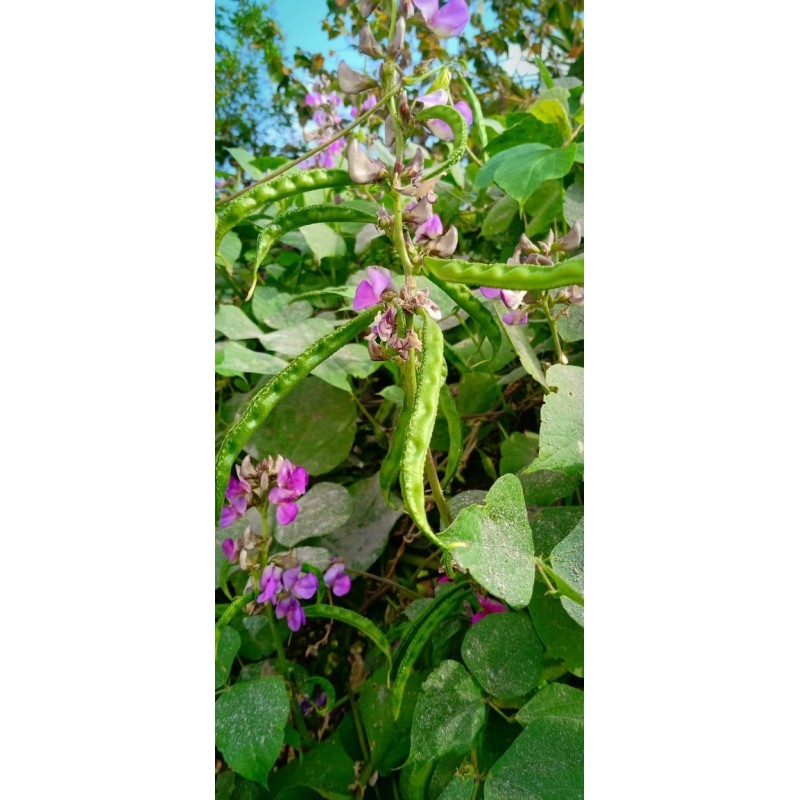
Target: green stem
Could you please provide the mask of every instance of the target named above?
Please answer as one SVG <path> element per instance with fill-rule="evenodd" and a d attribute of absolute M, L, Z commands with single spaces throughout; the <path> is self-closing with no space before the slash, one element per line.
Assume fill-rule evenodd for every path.
<path fill-rule="evenodd" d="M 386 433 L 383 427 L 371 413 L 366 408 L 356 394 L 353 395 L 357 406 L 372 425 L 379 444 L 385 445 L 387 441 Z"/>
<path fill-rule="evenodd" d="M 541 306 L 549 325 L 554 342 L 556 354 L 558 359 L 561 364 L 567 364 L 568 361 L 562 350 L 560 340 L 558 334 L 556 321 L 553 317 L 550 308 L 549 299 L 546 295 Z"/>
<path fill-rule="evenodd" d="M 447 529 L 452 523 L 452 517 L 448 506 L 443 494 L 436 470 L 435 464 L 430 447 L 427 454 L 426 469 L 426 473 L 433 497 L 440 515 L 442 527 Z"/>
<path fill-rule="evenodd" d="M 558 593 L 562 596 L 570 599 L 577 603 L 582 607 L 584 606 L 584 597 L 543 561 L 537 557 L 534 557 L 535 565 L 546 578 L 546 582 L 550 585 L 550 579 L 554 583 Z"/>
<path fill-rule="evenodd" d="M 399 82 L 371 108 L 345 127 L 334 136 L 297 158 L 285 164 L 255 183 L 216 202 L 215 207 L 227 204 L 256 186 L 272 180 L 325 149 L 333 143 L 344 136 L 357 127 L 371 116 L 404 88 L 403 82 Z"/>
<path fill-rule="evenodd" d="M 288 681 L 289 678 L 288 671 L 288 667 L 283 646 L 278 633 L 277 626 L 274 615 L 274 611 L 271 603 L 266 603 L 267 610 L 266 614 L 268 621 L 271 635 L 275 644 L 281 673 Z"/>
<path fill-rule="evenodd" d="M 217 653 L 217 648 L 222 631 L 242 608 L 257 597 L 257 591 L 252 591 L 234 600 L 220 617 L 215 626 L 215 660 Z"/>

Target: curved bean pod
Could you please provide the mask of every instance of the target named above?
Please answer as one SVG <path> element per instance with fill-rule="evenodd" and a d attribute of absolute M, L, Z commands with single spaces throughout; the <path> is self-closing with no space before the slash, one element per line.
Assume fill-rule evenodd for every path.
<path fill-rule="evenodd" d="M 453 148 L 447 161 L 425 177 L 428 178 L 445 171 L 462 159 L 465 153 L 467 145 L 467 128 L 465 119 L 458 110 L 451 106 L 434 105 L 415 113 L 415 119 L 420 122 L 430 119 L 439 119 L 448 124 L 454 133 Z"/>
<path fill-rule="evenodd" d="M 320 204 L 305 207 L 292 209 L 275 217 L 273 221 L 264 227 L 258 237 L 256 255 L 253 266 L 253 276 L 251 285 L 245 300 L 250 300 L 256 286 L 258 270 L 265 259 L 274 243 L 282 236 L 291 231 L 309 224 L 337 222 L 374 222 L 376 218 L 374 213 L 347 206 L 331 204 Z"/>
<path fill-rule="evenodd" d="M 355 335 L 368 327 L 376 315 L 374 308 L 370 308 L 314 343 L 267 383 L 251 400 L 241 417 L 227 432 L 217 452 L 215 470 L 216 492 L 215 519 L 219 520 L 229 475 L 234 462 L 257 427 L 261 425 L 278 403 L 284 398 L 315 368 L 352 339 Z"/>
<path fill-rule="evenodd" d="M 404 450 L 404 446 L 411 412 L 410 405 L 405 402 L 394 430 L 388 451 L 381 465 L 379 478 L 381 490 L 385 500 L 390 506 L 391 491 L 400 475 Z"/>
<path fill-rule="evenodd" d="M 446 488 L 455 475 L 458 468 L 463 449 L 463 434 L 460 415 L 453 397 L 448 389 L 447 385 L 443 385 L 440 391 L 439 405 L 448 427 L 449 447 L 445 475 L 442 481 L 442 489 Z"/>
<path fill-rule="evenodd" d="M 453 259 L 443 259 L 427 256 L 423 260 L 425 268 L 434 276 L 442 280 L 458 283 L 504 289 L 534 291 L 551 289 L 584 283 L 584 256 L 580 255 L 566 260 L 552 267 L 527 264 L 515 265 L 469 262 Z"/>
<path fill-rule="evenodd" d="M 451 283 L 436 276 L 433 272 L 429 272 L 427 277 L 444 292 L 471 317 L 476 321 L 493 348 L 494 352 L 498 352 L 502 343 L 502 334 L 494 316 L 472 292 L 472 291 L 461 283 Z"/>
<path fill-rule="evenodd" d="M 351 185 L 352 182 L 347 171 L 341 170 L 329 170 L 317 168 L 283 175 L 269 182 L 257 184 L 226 206 L 219 216 L 215 234 L 215 254 L 224 235 L 240 222 L 266 205 L 288 196 L 316 189 L 341 187 Z"/>
<path fill-rule="evenodd" d="M 427 519 L 425 509 L 424 472 L 430 442 L 436 417 L 440 388 L 444 379 L 444 344 L 442 332 L 437 323 L 425 313 L 422 335 L 422 352 L 415 396 L 412 405 L 403 452 L 401 486 L 406 509 L 420 530 L 441 549 L 447 549 L 433 531 Z"/>
<path fill-rule="evenodd" d="M 485 149 L 488 143 L 483 114 L 481 106 L 472 88 L 470 83 L 463 75 L 459 75 L 460 81 L 467 97 L 468 102 L 473 114 L 473 126 L 477 132 L 478 137 L 481 149 Z"/>

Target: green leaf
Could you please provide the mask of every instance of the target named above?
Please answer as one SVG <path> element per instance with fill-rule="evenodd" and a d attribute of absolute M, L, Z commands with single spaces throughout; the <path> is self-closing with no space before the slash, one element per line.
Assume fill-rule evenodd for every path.
<path fill-rule="evenodd" d="M 500 401 L 501 391 L 495 376 L 482 372 L 471 372 L 463 375 L 459 383 L 456 404 L 461 415 L 477 414 L 489 411 Z"/>
<path fill-rule="evenodd" d="M 484 789 L 485 800 L 583 800 L 583 723 L 574 719 L 558 718 L 545 718 L 536 720 L 527 726 L 504 755 L 493 765 L 487 777 Z"/>
<path fill-rule="evenodd" d="M 503 195 L 489 210 L 484 219 L 481 229 L 481 233 L 484 238 L 490 239 L 506 231 L 515 219 L 519 218 L 519 206 L 516 200 L 508 195 Z"/>
<path fill-rule="evenodd" d="M 520 480 L 515 475 L 505 475 L 498 479 L 488 493 L 485 505 L 473 505 L 462 510 L 450 527 L 440 534 L 440 539 L 447 545 L 454 560 L 462 568 L 468 570 L 487 592 L 505 601 L 514 608 L 521 608 L 529 603 L 535 575 L 533 542 Z"/>
<path fill-rule="evenodd" d="M 545 508 L 539 511 L 531 522 L 534 544 L 537 555 L 541 558 L 547 558 L 555 546 L 569 534 L 582 519 L 584 512 L 583 507 L 577 506 L 562 506 L 551 508 Z"/>
<path fill-rule="evenodd" d="M 513 432 L 509 438 L 503 441 L 500 446 L 501 457 L 499 466 L 501 475 L 515 473 L 529 465 L 538 453 L 539 442 L 538 434 L 527 432 Z"/>
<path fill-rule="evenodd" d="M 334 330 L 335 326 L 330 320 L 318 317 L 314 317 L 262 336 L 260 340 L 264 348 L 289 357 L 296 357 L 322 337 Z"/>
<path fill-rule="evenodd" d="M 294 301 L 291 295 L 280 292 L 273 286 L 260 286 L 255 289 L 252 301 L 252 312 L 255 317 L 273 329 L 281 329 L 291 327 L 310 317 L 313 311 L 311 304 L 305 301 Z"/>
<path fill-rule="evenodd" d="M 478 189 L 486 187 L 493 181 L 522 205 L 545 181 L 560 178 L 568 173 L 574 161 L 575 145 L 554 149 L 539 143 L 530 143 L 513 147 L 496 155 L 480 168 L 476 176 L 475 184 Z"/>
<path fill-rule="evenodd" d="M 342 237 L 326 224 L 322 223 L 303 226 L 300 230 L 309 248 L 318 262 L 327 257 L 340 256 L 346 255 L 346 246 Z"/>
<path fill-rule="evenodd" d="M 547 506 L 559 499 L 569 497 L 574 493 L 580 482 L 580 476 L 574 475 L 566 475 L 562 472 L 542 469 L 535 472 L 521 471 L 518 475 L 523 487 L 526 504 L 530 506 Z"/>
<path fill-rule="evenodd" d="M 542 104 L 548 101 L 550 102 L 555 101 L 560 104 L 565 114 L 569 115 L 569 106 L 570 92 L 567 87 L 557 86 L 547 88 L 546 90 L 540 93 L 534 106 L 534 109 L 537 104 Z"/>
<path fill-rule="evenodd" d="M 509 325 L 502 321 L 502 314 L 505 310 L 499 302 L 495 301 L 495 309 L 499 320 L 514 350 L 517 354 L 524 369 L 532 378 L 549 391 L 546 377 L 539 360 L 529 342 L 527 333 L 528 329 L 526 325 Z"/>
<path fill-rule="evenodd" d="M 355 436 L 356 408 L 351 396 L 316 377 L 307 377 L 294 390 L 290 403 L 280 403 L 250 439 L 245 448 L 253 457 L 259 459 L 280 454 L 297 464 L 302 466 L 312 475 L 324 474 L 339 465 L 350 454 Z"/>
<path fill-rule="evenodd" d="M 580 475 L 583 471 L 584 462 L 583 405 L 583 368 L 557 364 L 550 367 L 546 375 L 549 385 L 556 388 L 557 392 L 546 395 L 541 414 L 540 443 L 539 456 L 525 472 L 528 473 L 543 470 L 560 471 L 567 475 Z"/>
<path fill-rule="evenodd" d="M 540 639 L 544 643 L 547 655 L 563 663 L 570 672 L 582 675 L 584 656 L 584 629 L 567 614 L 558 598 L 547 594 L 548 588 L 543 580 L 537 580 L 534 585 L 529 611 Z"/>
<path fill-rule="evenodd" d="M 283 740 L 283 730 L 289 715 L 289 699 L 284 682 L 280 677 L 271 676 L 235 684 L 218 698 L 215 708 L 216 724 L 216 744 L 231 768 L 246 778 L 266 785 L 268 775 L 279 754 Z"/>
<path fill-rule="evenodd" d="M 567 188 L 563 204 L 563 209 L 564 219 L 571 228 L 577 221 L 580 225 L 585 236 L 584 221 L 584 183 L 583 172 L 579 171 L 574 182 Z"/>
<path fill-rule="evenodd" d="M 226 148 L 231 156 L 232 160 L 241 166 L 249 177 L 257 181 L 264 177 L 264 173 L 254 162 L 255 160 L 252 154 L 243 148 Z"/>
<path fill-rule="evenodd" d="M 576 150 L 575 161 L 582 164 L 584 163 L 584 142 L 578 142 L 576 146 Z"/>
<path fill-rule="evenodd" d="M 347 375 L 360 379 L 366 378 L 380 368 L 380 363 L 372 360 L 366 346 L 362 344 L 351 343 L 344 346 L 311 372 L 334 386 L 352 394 L 353 390 L 347 379 Z"/>
<path fill-rule="evenodd" d="M 221 333 L 229 339 L 236 340 L 262 337 L 264 333 L 239 307 L 227 304 L 220 306 L 215 317 L 215 329 Z"/>
<path fill-rule="evenodd" d="M 232 623 L 241 637 L 241 643 L 240 652 L 242 657 L 249 660 L 255 660 L 271 656 L 275 651 L 277 645 L 267 618 L 262 615 L 246 615 L 239 618 Z M 288 638 L 288 628 L 279 625 L 277 629 L 278 635 L 282 642 Z"/>
<path fill-rule="evenodd" d="M 218 256 L 230 274 L 234 264 L 241 253 L 242 247 L 242 243 L 238 235 L 232 231 L 228 231 L 221 241 L 218 252 Z"/>
<path fill-rule="evenodd" d="M 372 757 L 372 766 L 384 775 L 403 764 L 408 757 L 413 714 L 421 688 L 423 676 L 420 672 L 412 675 L 406 687 L 398 719 L 385 711 L 390 707 L 392 690 L 387 687 L 388 667 L 383 667 L 370 675 L 364 685 L 358 705 Z"/>
<path fill-rule="evenodd" d="M 554 571 L 574 589 L 583 595 L 584 591 L 584 524 L 582 518 L 575 529 L 552 550 L 551 557 L 551 564 Z M 568 597 L 561 596 L 560 600 L 566 612 L 583 627 L 584 621 L 584 607 Z"/>
<path fill-rule="evenodd" d="M 561 102 L 553 98 L 539 97 L 529 112 L 535 117 L 546 124 L 552 124 L 556 126 L 563 137 L 562 141 L 568 141 L 572 134 L 571 126 L 567 112 Z"/>
<path fill-rule="evenodd" d="M 342 558 L 347 566 L 355 569 L 368 570 L 380 556 L 385 548 L 392 528 L 403 512 L 390 508 L 384 499 L 380 489 L 379 474 L 377 473 L 370 477 L 357 482 L 347 489 L 353 497 L 353 511 L 345 524 L 320 538 L 320 545 Z"/>
<path fill-rule="evenodd" d="M 525 230 L 526 235 L 533 239 L 540 234 L 545 234 L 562 214 L 562 206 L 564 195 L 563 186 L 560 180 L 544 182 L 531 196 L 524 205 L 528 221 Z"/>
<path fill-rule="evenodd" d="M 526 726 L 538 719 L 561 717 L 578 720 L 583 720 L 584 710 L 584 695 L 583 691 L 561 683 L 553 683 L 542 688 L 515 716 L 516 721 Z"/>
<path fill-rule="evenodd" d="M 539 73 L 541 82 L 543 83 L 546 88 L 552 88 L 554 84 L 552 76 L 540 56 L 536 56 L 535 59 Z"/>
<path fill-rule="evenodd" d="M 224 628 L 220 637 L 217 650 L 217 660 L 215 664 L 215 689 L 219 688 L 225 684 L 229 677 L 232 664 L 241 644 L 241 638 L 235 629 L 229 626 Z"/>
<path fill-rule="evenodd" d="M 227 341 L 217 346 L 217 354 L 222 354 L 221 359 L 215 365 L 216 373 L 229 376 L 244 373 L 251 373 L 269 375 L 275 375 L 287 366 L 287 362 L 273 355 L 255 351 L 248 348 L 244 345 L 234 341 Z"/>
<path fill-rule="evenodd" d="M 409 762 L 428 762 L 450 755 L 458 756 L 469 751 L 475 743 L 486 718 L 486 709 L 480 689 L 461 664 L 451 660 L 445 660 L 430 675 L 423 684 L 413 716 Z"/>
<path fill-rule="evenodd" d="M 277 525 L 275 529 L 275 538 L 281 544 L 287 547 L 293 547 L 306 539 L 325 535 L 346 523 L 353 509 L 353 500 L 346 488 L 334 483 L 322 482 L 311 487 L 306 494 L 297 501 L 298 515 L 290 525 Z"/>
<path fill-rule="evenodd" d="M 572 305 L 568 307 L 566 314 L 561 314 L 557 320 L 557 327 L 558 333 L 562 341 L 569 343 L 583 340 L 584 336 L 584 307 Z"/>
<path fill-rule="evenodd" d="M 471 800 L 475 785 L 475 781 L 472 777 L 456 774 L 447 785 L 444 790 L 439 796 L 438 800 Z"/>
<path fill-rule="evenodd" d="M 462 643 L 461 653 L 465 664 L 477 681 L 488 694 L 495 697 L 508 698 L 525 695 L 537 686 L 541 678 L 544 653 L 544 648 L 536 633 L 529 615 L 522 612 L 490 613 L 468 630 Z"/>
<path fill-rule="evenodd" d="M 376 394 L 397 405 L 402 406 L 405 401 L 405 391 L 402 387 L 394 385 L 386 387 Z"/>
<path fill-rule="evenodd" d="M 503 133 L 493 139 L 486 148 L 486 152 L 491 156 L 522 144 L 538 143 L 553 147 L 560 147 L 563 143 L 563 137 L 557 125 L 544 123 L 540 120 L 532 116 L 528 116 L 519 123 L 513 126 Z M 475 185 L 479 189 L 485 187 Z"/>

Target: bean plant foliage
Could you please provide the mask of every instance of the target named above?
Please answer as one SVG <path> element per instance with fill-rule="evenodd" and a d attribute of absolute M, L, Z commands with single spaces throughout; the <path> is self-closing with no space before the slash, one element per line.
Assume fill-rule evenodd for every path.
<path fill-rule="evenodd" d="M 216 797 L 228 799 L 384 798 L 462 800 L 576 800 L 583 796 L 583 278 L 583 84 L 582 3 L 559 1 L 331 0 L 323 26 L 332 37 L 349 37 L 356 56 L 327 71 L 322 54 L 295 53 L 293 70 L 283 63 L 279 29 L 265 7 L 241 0 L 249 41 L 258 41 L 260 19 L 267 27 L 271 97 L 283 99 L 280 135 L 293 112 L 303 129 L 303 148 L 258 143 L 239 82 L 234 121 L 222 104 L 216 113 L 231 147 L 218 147 L 215 246 L 217 280 L 215 570 Z M 521 81 L 491 57 L 519 45 L 536 80 Z M 217 103 L 227 91 L 221 77 L 238 75 L 235 52 L 225 49 Z M 483 6 L 493 9 L 494 28 L 482 18 Z"/>

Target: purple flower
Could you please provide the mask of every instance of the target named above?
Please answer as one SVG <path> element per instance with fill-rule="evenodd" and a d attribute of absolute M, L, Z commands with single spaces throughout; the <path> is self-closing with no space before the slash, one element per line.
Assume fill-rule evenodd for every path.
<path fill-rule="evenodd" d="M 512 311 L 507 313 L 502 316 L 502 320 L 507 324 L 512 325 L 525 325 L 528 321 L 528 316 L 527 311 L 521 311 Z"/>
<path fill-rule="evenodd" d="M 344 573 L 345 569 L 344 563 L 336 561 L 326 571 L 323 576 L 325 585 L 331 590 L 335 596 L 344 596 L 350 591 L 351 585 L 351 578 Z"/>
<path fill-rule="evenodd" d="M 422 105 L 423 108 L 427 108 L 436 105 L 447 105 L 449 102 L 449 97 L 447 92 L 443 89 L 440 89 L 417 98 L 416 102 Z"/>
<path fill-rule="evenodd" d="M 469 9 L 465 0 L 452 0 L 442 7 L 439 6 L 439 0 L 413 0 L 414 4 L 420 11 L 430 30 L 440 38 L 448 38 L 460 35 L 469 21 Z"/>
<path fill-rule="evenodd" d="M 439 139 L 454 139 L 454 134 L 452 128 L 447 123 L 442 120 L 437 119 L 427 120 L 428 127 Z M 464 118 L 469 128 L 472 124 L 473 120 L 472 112 L 468 104 L 464 101 L 459 101 L 453 106 Z"/>
<path fill-rule="evenodd" d="M 328 121 L 328 115 L 325 111 L 321 110 L 316 110 L 312 116 L 312 120 L 320 127 L 324 126 Z"/>
<path fill-rule="evenodd" d="M 474 614 L 472 617 L 471 621 L 473 625 L 489 614 L 506 612 L 506 608 L 504 604 L 487 596 L 476 594 L 478 600 L 481 607 L 481 611 Z"/>
<path fill-rule="evenodd" d="M 225 556 L 231 564 L 235 563 L 238 559 L 239 548 L 236 542 L 231 538 L 227 538 L 222 544 L 222 549 Z"/>
<path fill-rule="evenodd" d="M 281 568 L 274 565 L 269 565 L 264 570 L 261 577 L 259 585 L 262 591 L 257 598 L 257 602 L 262 603 L 269 602 L 275 605 L 277 594 L 281 586 L 281 575 L 283 571 Z"/>
<path fill-rule="evenodd" d="M 286 618 L 290 630 L 294 632 L 298 631 L 305 623 L 306 619 L 305 614 L 298 600 L 292 596 L 288 596 L 280 599 L 275 606 L 275 616 L 279 619 Z"/>
<path fill-rule="evenodd" d="M 361 310 L 369 308 L 381 302 L 381 294 L 388 289 L 395 291 L 395 287 L 392 283 L 390 274 L 388 270 L 384 268 L 375 266 L 369 266 L 367 270 L 368 279 L 361 282 L 356 289 L 353 306 L 354 310 Z"/>
<path fill-rule="evenodd" d="M 324 100 L 320 92 L 317 91 L 307 94 L 305 98 L 305 104 L 311 107 L 315 107 L 323 104 Z"/>
<path fill-rule="evenodd" d="M 430 218 L 418 226 L 414 238 L 415 243 L 435 238 L 443 234 L 443 224 L 438 214 L 432 214 Z"/>
<path fill-rule="evenodd" d="M 302 599 L 310 599 L 316 594 L 318 586 L 318 578 L 312 573 L 301 573 L 301 566 L 295 568 L 284 570 L 282 580 L 284 588 L 296 597 Z"/>
<path fill-rule="evenodd" d="M 277 475 L 277 486 L 271 489 L 268 496 L 269 502 L 277 505 L 276 517 L 279 524 L 288 525 L 297 517 L 298 509 L 295 500 L 305 493 L 308 480 L 308 472 L 301 466 L 296 467 L 286 458 L 280 468 Z"/>
<path fill-rule="evenodd" d="M 244 516 L 247 509 L 247 496 L 251 489 L 250 485 L 245 481 L 232 476 L 231 475 L 225 495 L 231 505 L 223 507 L 220 518 L 220 527 L 228 527 L 235 521 Z"/>

